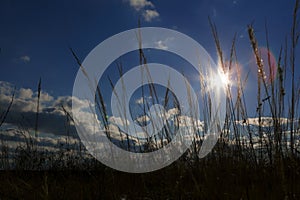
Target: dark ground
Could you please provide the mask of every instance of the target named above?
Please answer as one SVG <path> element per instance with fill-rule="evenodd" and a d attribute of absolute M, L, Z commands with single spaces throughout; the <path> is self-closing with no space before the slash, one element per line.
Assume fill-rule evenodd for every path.
<path fill-rule="evenodd" d="M 154 172 L 141 174 L 132 174 L 116 171 L 101 165 L 91 170 L 58 170 L 36 171 L 0 171 L 0 195 L 1 199 L 230 199 L 300 199 L 300 164 L 299 160 L 283 160 L 272 165 L 264 164 L 253 165 L 241 160 L 228 158 L 218 159 L 211 158 L 198 161 L 197 163 L 191 163 L 186 161 L 180 160 L 165 168 Z"/>

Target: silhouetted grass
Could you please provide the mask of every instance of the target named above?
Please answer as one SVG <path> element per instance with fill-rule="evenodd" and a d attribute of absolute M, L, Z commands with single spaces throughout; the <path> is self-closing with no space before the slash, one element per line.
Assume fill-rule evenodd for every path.
<path fill-rule="evenodd" d="M 61 148 L 58 152 L 47 152 L 39 151 L 36 145 L 38 126 L 39 103 L 41 91 L 41 79 L 38 85 L 38 93 L 35 132 L 35 137 L 26 134 L 26 130 L 19 130 L 26 140 L 25 146 L 18 147 L 13 158 L 13 165 L 9 162 L 8 149 L 2 141 L 1 148 L 1 168 L 6 170 L 0 171 L 0 199 L 32 198 L 37 199 L 201 199 L 300 199 L 300 161 L 299 150 L 300 118 L 299 113 L 300 89 L 296 79 L 300 76 L 295 72 L 296 62 L 296 48 L 298 43 L 299 31 L 297 26 L 299 5 L 300 0 L 296 0 L 293 15 L 293 21 L 291 33 L 291 47 L 286 40 L 284 46 L 280 51 L 277 62 L 277 75 L 274 81 L 268 83 L 264 72 L 273 73 L 269 53 L 267 62 L 263 62 L 259 50 L 259 45 L 255 35 L 254 25 L 248 25 L 249 40 L 256 60 L 257 70 L 257 108 L 249 108 L 246 103 L 244 90 L 248 77 L 242 77 L 238 67 L 238 54 L 235 47 L 236 43 L 235 35 L 233 39 L 228 62 L 224 56 L 216 26 L 209 18 L 209 20 L 219 59 L 219 64 L 223 71 L 230 74 L 237 73 L 237 86 L 235 92 L 230 86 L 226 87 L 226 119 L 218 143 L 209 155 L 202 159 L 197 157 L 203 139 L 202 135 L 195 133 L 193 145 L 181 158 L 166 168 L 153 172 L 141 174 L 132 174 L 117 171 L 105 166 L 90 156 L 85 156 L 86 150 L 80 145 L 80 150 L 78 154 L 72 154 L 72 148 L 65 149 Z M 80 68 L 88 80 L 92 91 L 96 91 L 95 102 L 106 131 L 107 137 L 111 138 L 106 106 L 101 89 L 86 73 L 84 67 L 74 51 L 70 49 Z M 163 132 L 164 136 L 159 136 L 158 141 L 151 137 L 147 142 L 145 152 L 155 150 L 164 145 L 163 139 L 167 138 L 168 143 L 171 139 L 169 129 L 165 128 Z M 142 48 L 142 36 L 140 31 L 137 35 L 139 44 L 139 61 L 151 81 L 151 76 L 148 69 L 146 56 Z M 204 95 L 205 90 L 201 93 L 206 111 L 203 114 L 205 122 L 210 116 L 210 93 Z M 255 109 L 258 119 L 258 129 L 256 133 L 250 126 L 248 112 Z M 153 103 L 158 103 L 158 96 L 154 84 L 148 84 Z M 6 111 L 0 115 L 0 126 L 3 124 L 13 104 L 14 94 Z M 263 126 L 264 116 L 271 116 L 273 126 L 266 130 Z M 145 115 L 151 106 L 146 101 L 141 107 Z M 199 73 L 201 88 L 205 88 L 204 74 Z M 64 112 L 68 120 L 72 121 L 72 114 L 62 106 Z M 288 117 L 289 122 L 288 127 L 283 126 L 281 118 Z M 130 141 L 128 135 L 124 138 L 120 131 L 121 143 Z M 266 36 L 267 48 L 269 51 L 269 33 L 266 25 Z M 169 92 L 168 88 L 165 93 L 165 103 L 169 102 Z M 118 67 L 120 78 L 123 73 L 121 63 Z M 286 95 L 288 86 L 292 89 L 290 96 Z M 289 70 L 291 74 L 291 81 L 286 78 Z M 120 102 L 124 98 L 115 94 Z M 109 79 L 112 89 L 114 86 L 113 82 Z M 135 147 L 135 151 L 141 151 L 141 148 Z M 145 96 L 144 86 L 141 95 Z M 233 91 L 237 94 L 234 99 Z M 128 150 L 131 144 L 127 143 Z M 258 136 L 258 141 L 254 140 Z"/>

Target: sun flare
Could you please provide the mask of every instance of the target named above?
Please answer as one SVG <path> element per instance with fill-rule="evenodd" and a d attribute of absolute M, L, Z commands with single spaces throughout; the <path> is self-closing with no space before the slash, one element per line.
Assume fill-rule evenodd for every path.
<path fill-rule="evenodd" d="M 210 90 L 220 89 L 224 89 L 224 91 L 227 87 L 232 85 L 232 80 L 231 82 L 230 77 L 228 73 L 224 73 L 222 69 L 219 68 L 217 71 L 218 72 L 211 72 L 210 76 L 209 74 L 207 81 L 208 80 Z"/>
<path fill-rule="evenodd" d="M 222 85 L 227 86 L 231 84 L 231 83 L 228 73 L 224 73 L 222 70 L 218 70 L 218 73 L 220 77 L 221 83 Z"/>

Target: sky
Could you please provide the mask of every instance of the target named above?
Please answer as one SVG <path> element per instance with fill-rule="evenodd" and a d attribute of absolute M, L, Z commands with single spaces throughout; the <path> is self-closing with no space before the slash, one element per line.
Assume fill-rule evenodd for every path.
<path fill-rule="evenodd" d="M 20 113 L 28 119 L 34 119 L 36 93 L 40 77 L 42 84 L 41 126 L 45 132 L 53 131 L 52 125 L 65 119 L 62 111 L 54 108 L 64 103 L 70 105 L 73 86 L 76 75 L 79 68 L 69 48 L 74 50 L 79 59 L 83 61 L 92 49 L 107 38 L 121 32 L 138 27 L 138 22 L 140 18 L 142 27 L 162 27 L 176 30 L 190 36 L 203 46 L 217 63 L 218 58 L 208 18 L 209 16 L 216 25 L 225 58 L 229 58 L 231 45 L 234 34 L 237 34 L 236 46 L 237 56 L 244 79 L 250 71 L 245 91 L 248 107 L 253 108 L 250 114 L 255 118 L 256 98 L 256 69 L 254 64 L 252 51 L 247 31 L 247 25 L 252 24 L 259 44 L 261 48 L 266 47 L 265 32 L 265 23 L 268 28 L 270 49 L 276 61 L 278 58 L 280 47 L 284 46 L 285 38 L 290 35 L 294 2 L 283 0 L 274 1 L 268 0 L 264 1 L 256 0 L 202 0 L 174 1 L 136 0 L 114 0 L 60 1 L 56 0 L 50 1 L 30 1 L 2 0 L 0 4 L 0 84 L 0 89 L 2 96 L 2 109 L 8 104 L 13 88 L 17 87 L 16 105 L 12 110 L 11 118 L 20 117 Z M 184 65 L 184 61 L 179 61 L 172 55 L 165 54 L 171 58 L 166 62 L 173 66 L 177 63 Z M 158 55 L 160 51 L 156 51 L 150 59 L 162 61 L 166 58 Z M 128 66 L 138 61 L 138 57 L 134 62 L 129 61 L 136 53 L 122 60 Z M 108 74 L 112 79 L 116 79 L 118 75 L 114 67 Z M 65 128 L 62 123 L 57 129 L 57 135 Z M 297 67 L 296 74 L 298 82 L 300 72 Z M 109 91 L 110 85 L 103 89 Z M 287 73 L 287 81 L 290 77 L 290 73 Z M 12 120 L 7 123 L 12 123 L 16 120 Z M 53 123 L 48 123 L 50 118 Z M 32 127 L 32 125 L 22 125 Z"/>

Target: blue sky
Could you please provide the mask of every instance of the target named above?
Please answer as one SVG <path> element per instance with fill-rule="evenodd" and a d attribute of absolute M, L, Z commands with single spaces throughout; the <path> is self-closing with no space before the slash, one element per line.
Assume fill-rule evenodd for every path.
<path fill-rule="evenodd" d="M 208 20 L 209 15 L 218 28 L 220 40 L 224 51 L 225 57 L 229 58 L 231 44 L 234 34 L 237 33 L 237 56 L 244 75 L 249 71 L 256 71 L 251 68 L 252 51 L 247 32 L 247 25 L 253 23 L 258 41 L 261 47 L 266 47 L 265 34 L 265 22 L 268 26 L 270 47 L 277 60 L 281 45 L 284 45 L 285 37 L 289 36 L 292 22 L 292 16 L 294 1 L 279 0 L 275 1 L 268 0 L 264 1 L 258 0 L 208 0 L 172 1 L 138 0 L 93 0 L 81 1 L 77 0 L 71 1 L 29 1 L 1 0 L 0 5 L 0 49 L 0 80 L 14 85 L 18 88 L 29 88 L 36 92 L 39 78 L 42 77 L 42 89 L 52 97 L 70 96 L 76 74 L 79 68 L 68 47 L 72 47 L 82 61 L 94 47 L 109 37 L 123 31 L 137 27 L 139 17 L 143 26 L 163 27 L 177 30 L 191 37 L 201 44 L 217 62 L 217 57 L 214 42 Z M 255 72 L 250 74 L 245 93 L 250 107 L 256 108 Z M 116 77 L 117 73 L 111 72 L 110 77 Z M 299 69 L 297 69 L 297 77 L 299 77 Z M 158 56 L 153 58 L 162 59 Z M 289 72 L 286 79 L 289 79 Z"/>
<path fill-rule="evenodd" d="M 0 62 L 1 69 L 0 80 L 11 82 L 18 86 L 35 88 L 40 76 L 43 80 L 43 88 L 55 95 L 70 95 L 76 71 L 78 67 L 68 49 L 70 45 L 82 60 L 99 43 L 109 37 L 122 31 L 137 27 L 138 16 L 143 16 L 144 9 L 154 10 L 160 15 L 148 21 L 142 17 L 142 26 L 157 26 L 169 28 L 173 28 L 190 36 L 204 46 L 211 55 L 215 55 L 215 49 L 208 21 L 209 15 L 216 24 L 225 53 L 228 53 L 234 33 L 238 32 L 238 55 L 242 63 L 247 61 L 246 55 L 251 49 L 246 30 L 247 25 L 253 22 L 260 44 L 265 46 L 264 33 L 264 24 L 266 20 L 269 28 L 271 48 L 277 55 L 280 46 L 284 41 L 285 37 L 290 31 L 293 6 L 294 2 L 282 0 L 278 1 L 217 0 L 189 1 L 184 3 L 179 1 L 150 1 L 155 7 L 148 6 L 137 11 L 137 7 L 132 6 L 129 0 L 95 1 L 97 0 L 79 1 L 15 1 L 5 0 L 0 2 L 0 21 L 1 25 L 0 38 L 1 55 Z M 22 61 L 21 56 L 28 56 L 30 61 Z"/>

